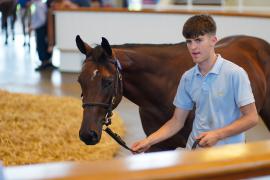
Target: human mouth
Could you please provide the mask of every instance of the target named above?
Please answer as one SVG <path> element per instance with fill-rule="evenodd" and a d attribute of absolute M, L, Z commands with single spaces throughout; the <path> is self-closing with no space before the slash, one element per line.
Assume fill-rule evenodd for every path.
<path fill-rule="evenodd" d="M 200 54 L 200 52 L 192 52 L 192 56 L 194 57 L 198 57 Z"/>

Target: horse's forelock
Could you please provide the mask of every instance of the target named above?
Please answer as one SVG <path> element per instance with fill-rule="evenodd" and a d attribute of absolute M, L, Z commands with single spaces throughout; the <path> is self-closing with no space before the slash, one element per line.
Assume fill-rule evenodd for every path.
<path fill-rule="evenodd" d="M 106 54 L 103 49 L 103 48 L 99 45 L 94 48 L 92 53 L 90 54 L 92 55 L 87 56 L 83 63 L 83 69 L 85 69 L 85 67 L 86 63 L 90 61 L 95 64 L 105 64 L 107 62 L 107 58 Z"/>
<path fill-rule="evenodd" d="M 108 58 L 105 51 L 104 50 L 101 46 L 96 46 L 98 47 L 95 47 L 93 52 L 92 55 L 93 61 L 95 61 L 97 63 L 106 63 Z"/>

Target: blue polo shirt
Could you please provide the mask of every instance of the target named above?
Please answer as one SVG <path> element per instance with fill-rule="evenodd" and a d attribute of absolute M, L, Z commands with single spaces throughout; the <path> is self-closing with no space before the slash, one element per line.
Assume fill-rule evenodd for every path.
<path fill-rule="evenodd" d="M 195 118 L 193 123 L 193 127 L 186 146 L 187 149 L 191 149 L 193 143 L 196 137 L 203 132 L 205 132 L 224 127 L 230 124 L 237 119 L 241 117 L 240 107 L 255 102 L 248 76 L 244 69 L 230 61 L 223 59 L 219 54 L 217 60 L 211 70 L 204 76 L 200 73 L 198 65 L 196 65 L 192 68 L 184 73 L 180 81 L 174 101 L 174 105 L 185 110 L 192 110 L 195 105 Z M 244 142 L 245 140 L 245 134 L 241 133 L 234 136 L 229 137 L 218 142 L 216 145 L 220 145 Z"/>

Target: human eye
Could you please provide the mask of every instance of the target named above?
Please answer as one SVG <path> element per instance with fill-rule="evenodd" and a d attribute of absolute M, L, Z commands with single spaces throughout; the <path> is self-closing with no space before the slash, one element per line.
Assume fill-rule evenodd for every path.
<path fill-rule="evenodd" d="M 191 40 L 186 40 L 187 45 L 188 44 L 191 44 Z"/>
<path fill-rule="evenodd" d="M 199 43 L 203 40 L 200 38 L 196 38 L 195 41 L 197 43 Z"/>

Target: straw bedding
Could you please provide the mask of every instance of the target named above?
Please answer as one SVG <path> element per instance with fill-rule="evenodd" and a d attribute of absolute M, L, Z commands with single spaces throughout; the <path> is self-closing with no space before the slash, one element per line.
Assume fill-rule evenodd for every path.
<path fill-rule="evenodd" d="M 2 160 L 4 165 L 19 165 L 45 162 L 66 161 L 76 161 L 103 160 L 112 159 L 119 149 L 119 147 L 107 134 L 103 132 L 101 141 L 98 145 L 92 146 L 88 146 L 81 142 L 78 134 L 82 119 L 82 114 L 81 101 L 77 99 L 69 97 L 56 97 L 45 95 L 31 95 L 12 93 L 0 90 L 0 161 Z M 124 135 L 123 123 L 118 114 L 114 112 L 111 128 L 120 135 Z"/>

